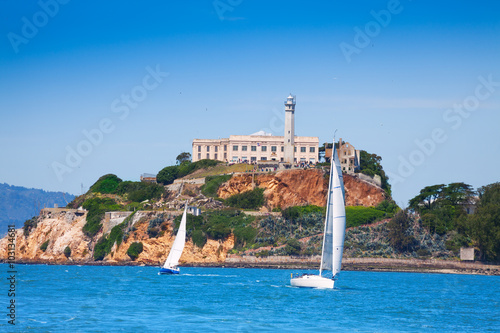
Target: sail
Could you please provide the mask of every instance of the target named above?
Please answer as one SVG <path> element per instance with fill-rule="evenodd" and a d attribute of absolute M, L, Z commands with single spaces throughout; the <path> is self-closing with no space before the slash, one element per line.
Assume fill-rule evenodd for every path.
<path fill-rule="evenodd" d="M 330 175 L 325 223 L 322 257 L 320 272 L 323 270 L 331 270 L 334 276 L 340 272 L 342 259 L 346 220 L 345 218 L 344 187 L 341 169 L 337 152 L 334 145 L 332 152 Z"/>
<path fill-rule="evenodd" d="M 169 254 L 165 263 L 163 267 L 166 268 L 171 268 L 177 266 L 185 245 L 186 229 L 186 225 L 187 203 L 186 203 L 179 228 L 175 239 Z"/>

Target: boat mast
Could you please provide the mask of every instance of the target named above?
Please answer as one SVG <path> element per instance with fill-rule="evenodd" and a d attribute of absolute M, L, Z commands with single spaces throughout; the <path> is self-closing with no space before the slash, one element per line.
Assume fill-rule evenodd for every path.
<path fill-rule="evenodd" d="M 334 165 L 335 161 L 334 159 L 335 143 L 335 134 L 334 136 L 332 146 L 331 165 L 330 170 L 329 183 L 327 197 L 326 209 L 325 220 L 324 236 L 323 237 L 322 252 L 321 261 L 320 265 L 319 276 L 321 276 L 323 268 L 322 269 L 323 263 L 323 258 L 325 245 L 326 227 L 330 209 L 330 201 L 331 193 L 332 189 L 331 189 L 333 170 Z M 326 146 L 325 149 L 326 151 Z"/>

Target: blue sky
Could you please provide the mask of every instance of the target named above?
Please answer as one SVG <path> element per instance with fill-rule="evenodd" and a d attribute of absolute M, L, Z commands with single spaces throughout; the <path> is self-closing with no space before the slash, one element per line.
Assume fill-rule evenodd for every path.
<path fill-rule="evenodd" d="M 283 102 L 290 92 L 297 96 L 296 135 L 319 136 L 320 142 L 331 141 L 334 132 L 357 147 L 382 156 L 384 168 L 391 177 L 394 199 L 403 206 L 426 185 L 463 181 L 477 187 L 499 181 L 500 146 L 500 4 L 494 1 L 459 2 L 407 1 L 358 1 L 354 2 L 217 0 L 213 1 L 149 1 L 145 2 L 53 0 L 20 2 L 2 0 L 0 6 L 3 17 L 0 24 L 0 150 L 2 158 L 0 181 L 14 185 L 64 191 L 80 195 L 82 183 L 85 190 L 105 173 L 114 173 L 123 179 L 138 180 L 141 173 L 155 173 L 174 162 L 180 152 L 191 151 L 192 138 L 215 138 L 264 130 L 282 136 Z"/>

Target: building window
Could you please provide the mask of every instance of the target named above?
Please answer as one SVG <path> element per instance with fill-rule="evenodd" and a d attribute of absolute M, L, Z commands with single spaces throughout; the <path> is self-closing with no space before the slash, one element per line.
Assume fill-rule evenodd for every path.
<path fill-rule="evenodd" d="M 297 158 L 294 158 L 294 162 L 297 162 Z"/>
<path fill-rule="evenodd" d="M 256 147 L 257 148 L 258 147 L 254 146 L 251 146 L 251 151 L 257 151 Z"/>
<path fill-rule="evenodd" d="M 284 162 L 284 158 L 283 157 L 279 159 L 281 160 L 279 161 Z"/>
<path fill-rule="evenodd" d="M 281 146 L 281 152 L 284 152 L 284 146 Z"/>
<path fill-rule="evenodd" d="M 198 153 L 198 160 L 201 160 L 201 153 Z M 201 147 L 200 146 L 200 148 L 201 148 Z"/>
<path fill-rule="evenodd" d="M 227 145 L 224 145 L 224 151 L 227 151 Z"/>
<path fill-rule="evenodd" d="M 302 162 L 305 162 L 306 160 L 306 158 L 300 158 L 301 163 Z"/>
<path fill-rule="evenodd" d="M 224 159 L 227 159 L 227 153 L 224 153 Z"/>
<path fill-rule="evenodd" d="M 216 152 L 214 155 L 214 159 L 217 160 L 218 156 L 218 155 Z"/>
<path fill-rule="evenodd" d="M 297 152 L 297 147 L 294 147 L 294 152 Z"/>
<path fill-rule="evenodd" d="M 251 157 L 251 161 L 254 162 L 258 159 L 255 157 Z"/>
<path fill-rule="evenodd" d="M 277 150 L 277 146 L 271 146 L 271 150 L 272 152 L 276 152 Z"/>
<path fill-rule="evenodd" d="M 313 164 L 315 163 L 315 159 L 314 158 L 310 158 L 309 162 Z"/>
<path fill-rule="evenodd" d="M 315 151 L 315 147 L 310 147 L 310 153 L 314 153 Z"/>
<path fill-rule="evenodd" d="M 207 152 L 210 152 L 210 146 L 205 147 L 207 148 Z"/>
<path fill-rule="evenodd" d="M 242 146 L 242 151 L 247 151 L 247 146 Z"/>
<path fill-rule="evenodd" d="M 262 157 L 261 160 L 266 161 L 267 159 L 267 157 Z"/>
<path fill-rule="evenodd" d="M 218 152 L 218 146 L 215 146 L 214 148 L 215 152 Z"/>
<path fill-rule="evenodd" d="M 301 153 L 305 153 L 306 151 L 306 147 L 301 147 L 300 149 Z"/>
<path fill-rule="evenodd" d="M 198 146 L 198 152 L 201 152 L 201 146 Z"/>
<path fill-rule="evenodd" d="M 237 156 L 233 156 L 232 159 L 233 163 L 234 162 L 238 161 L 238 157 Z"/>
<path fill-rule="evenodd" d="M 261 149 L 261 151 L 266 152 L 267 150 L 267 146 L 262 146 Z"/>
<path fill-rule="evenodd" d="M 209 155 L 211 154 L 207 153 L 206 155 L 206 159 L 210 159 Z"/>
<path fill-rule="evenodd" d="M 233 151 L 238 151 L 238 145 L 233 145 Z"/>
<path fill-rule="evenodd" d="M 247 162 L 248 161 L 248 157 L 244 156 L 242 157 L 241 158 L 242 163 L 243 162 Z"/>

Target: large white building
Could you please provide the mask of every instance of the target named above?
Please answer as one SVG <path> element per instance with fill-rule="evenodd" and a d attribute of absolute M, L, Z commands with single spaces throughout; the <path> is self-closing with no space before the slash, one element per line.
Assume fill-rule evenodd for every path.
<path fill-rule="evenodd" d="M 276 136 L 260 131 L 251 135 L 232 135 L 228 138 L 220 139 L 194 139 L 192 145 L 192 161 L 195 162 L 202 159 L 209 159 L 230 162 L 243 162 L 274 161 L 290 163 L 316 163 L 318 160 L 319 137 L 300 137 L 294 135 L 295 96 L 290 95 L 285 102 L 285 125 L 284 136 Z"/>

